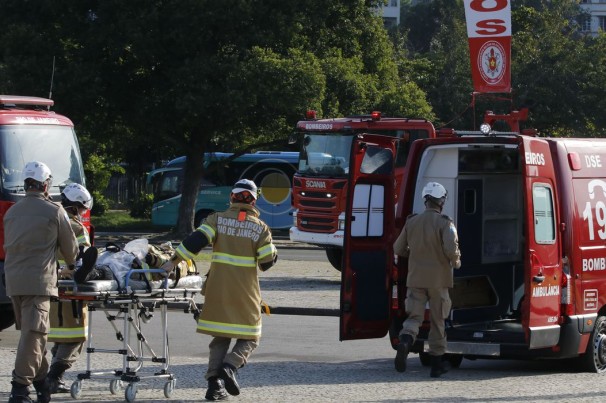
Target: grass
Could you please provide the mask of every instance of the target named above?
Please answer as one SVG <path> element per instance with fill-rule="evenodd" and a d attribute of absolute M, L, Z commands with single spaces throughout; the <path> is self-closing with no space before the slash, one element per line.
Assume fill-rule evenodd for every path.
<path fill-rule="evenodd" d="M 94 226 L 96 231 L 126 232 L 131 231 L 138 232 L 157 231 L 157 228 L 152 227 L 151 220 L 149 219 L 134 218 L 130 216 L 128 211 L 122 210 L 109 210 L 102 216 L 91 216 L 91 222 Z"/>

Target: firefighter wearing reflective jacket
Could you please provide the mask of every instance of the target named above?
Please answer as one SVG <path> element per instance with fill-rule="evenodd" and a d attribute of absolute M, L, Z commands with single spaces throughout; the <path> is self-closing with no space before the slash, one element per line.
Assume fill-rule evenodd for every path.
<path fill-rule="evenodd" d="M 237 395 L 241 392 L 236 379 L 236 371 L 245 364 L 253 351 L 258 345 L 261 334 L 261 298 L 257 270 L 257 266 L 263 271 L 269 269 L 277 260 L 277 251 L 272 242 L 271 232 L 268 227 L 259 217 L 259 213 L 254 206 L 257 198 L 257 187 L 253 181 L 245 179 L 237 181 L 230 195 L 231 207 L 224 212 L 210 214 L 204 222 L 177 247 L 176 254 L 161 267 L 169 273 L 181 260 L 192 259 L 208 244 L 213 244 L 211 264 L 203 290 L 205 298 L 197 327 L 198 332 L 214 336 L 209 346 L 209 364 L 205 377 L 209 383 L 205 398 L 212 401 L 226 399 L 229 395 Z M 232 350 L 228 352 L 232 338 L 237 340 Z"/>
<path fill-rule="evenodd" d="M 26 164 L 24 170 L 24 181 L 25 197 L 8 209 L 4 217 L 4 236 L 6 293 L 11 297 L 16 319 L 16 326 L 21 332 L 16 354 L 15 365 L 12 375 L 12 386 L 9 402 L 31 402 L 28 385 L 34 384 L 38 403 L 50 402 L 50 392 L 46 378 L 49 366 L 46 356 L 47 335 L 49 330 L 49 313 L 51 297 L 58 295 L 57 282 L 57 260 L 56 251 L 60 250 L 67 264 L 74 264 L 78 251 L 77 242 L 69 223 L 69 219 L 64 209 L 47 197 L 52 183 L 51 171 L 44 163 L 33 161 Z"/>
<path fill-rule="evenodd" d="M 395 367 L 398 372 L 404 372 L 409 351 L 415 340 L 423 320 L 427 303 L 429 303 L 430 315 L 430 330 L 428 338 L 429 352 L 431 359 L 431 377 L 438 377 L 446 372 L 441 361 L 447 346 L 444 321 L 448 316 L 451 306 L 449 291 L 453 286 L 453 268 L 458 269 L 461 265 L 457 231 L 451 218 L 441 214 L 448 193 L 440 183 L 430 182 L 423 188 L 422 195 L 426 210 L 421 214 L 410 216 L 394 245 L 394 253 L 400 256 L 408 257 L 407 294 L 405 302 L 405 309 L 408 316 L 404 323 L 400 334 L 395 361 Z"/>
<path fill-rule="evenodd" d="M 50 331 L 47 340 L 55 342 L 51 350 L 52 356 L 52 362 L 47 376 L 51 393 L 66 393 L 70 391 L 63 381 L 63 373 L 70 368 L 80 355 L 82 347 L 87 335 L 87 310 L 82 301 L 74 300 L 70 302 L 52 302 L 50 312 Z M 81 221 L 81 215 L 92 208 L 93 200 L 86 188 L 79 184 L 73 183 L 65 187 L 61 195 L 61 203 L 68 214 L 71 227 L 77 239 L 81 251 L 80 258 L 83 250 L 91 245 L 88 231 Z M 74 271 L 71 267 L 66 267 L 58 273 L 61 279 L 71 279 Z M 60 252 L 57 258 L 62 259 Z"/>

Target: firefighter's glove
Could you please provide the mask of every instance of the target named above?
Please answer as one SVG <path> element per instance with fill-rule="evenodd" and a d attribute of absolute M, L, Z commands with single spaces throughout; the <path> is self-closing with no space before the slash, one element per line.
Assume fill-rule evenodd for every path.
<path fill-rule="evenodd" d="M 459 259 L 452 265 L 454 269 L 459 269 L 461 266 L 461 260 Z"/>
<path fill-rule="evenodd" d="M 161 267 L 166 273 L 165 276 L 167 276 L 174 270 L 175 266 L 174 262 L 173 262 L 170 260 L 166 261 Z"/>

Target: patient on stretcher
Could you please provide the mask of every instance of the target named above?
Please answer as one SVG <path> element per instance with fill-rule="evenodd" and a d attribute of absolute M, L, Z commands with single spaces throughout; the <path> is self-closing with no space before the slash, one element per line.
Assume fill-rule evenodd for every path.
<path fill-rule="evenodd" d="M 172 254 L 172 246 L 168 243 L 159 246 L 149 245 L 147 239 L 137 239 L 126 244 L 123 250 L 116 245 L 110 244 L 101 252 L 95 247 L 88 248 L 82 254 L 82 265 L 73 273 L 73 279 L 76 284 L 83 285 L 95 280 L 107 280 L 117 283 L 117 289 L 124 289 L 127 282 L 126 276 L 131 275 L 128 281 L 130 288 L 158 288 L 164 281 L 163 273 L 150 273 L 143 270 L 133 275 L 132 269 L 148 269 L 159 268 Z M 179 278 L 198 274 L 192 261 L 183 263 L 182 267 L 177 267 L 175 272 L 171 273 L 168 280 L 172 285 L 176 282 L 185 283 L 189 286 L 196 286 L 199 282 L 193 281 L 181 282 Z"/>

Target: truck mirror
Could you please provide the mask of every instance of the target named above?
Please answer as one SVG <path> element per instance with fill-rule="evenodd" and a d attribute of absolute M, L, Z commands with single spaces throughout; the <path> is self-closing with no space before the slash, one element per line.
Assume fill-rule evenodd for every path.
<path fill-rule="evenodd" d="M 289 135 L 288 140 L 288 144 L 296 144 L 297 142 L 297 134 L 295 133 L 293 133 Z"/>

